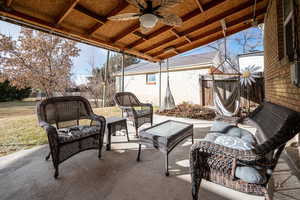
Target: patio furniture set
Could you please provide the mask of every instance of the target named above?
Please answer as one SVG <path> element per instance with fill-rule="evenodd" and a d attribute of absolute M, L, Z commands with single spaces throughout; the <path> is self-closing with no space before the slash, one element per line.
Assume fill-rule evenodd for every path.
<path fill-rule="evenodd" d="M 190 167 L 192 183 L 192 192 L 193 200 L 197 200 L 199 188 L 202 179 L 242 192 L 266 197 L 269 200 L 268 187 L 272 173 L 287 142 L 295 136 L 300 130 L 300 114 L 284 107 L 266 101 L 246 118 L 240 118 L 233 124 L 216 121 L 204 139 L 201 139 L 192 145 L 190 153 Z M 134 94 L 127 92 L 120 92 L 115 95 L 115 102 L 126 114 L 125 118 L 106 118 L 94 114 L 89 103 L 85 98 L 76 96 L 50 98 L 39 103 L 37 107 L 37 113 L 40 126 L 44 128 L 48 136 L 51 157 L 55 170 L 54 177 L 58 178 L 58 165 L 70 157 L 82 151 L 90 149 L 98 149 L 98 157 L 101 158 L 101 152 L 106 126 L 107 128 L 107 150 L 111 150 L 111 135 L 120 130 L 125 130 L 129 142 L 126 118 L 133 123 L 139 139 L 137 161 L 140 161 L 142 145 L 155 148 L 164 153 L 165 157 L 165 175 L 169 176 L 168 165 L 168 155 L 179 143 L 188 137 L 192 137 L 192 144 L 194 140 L 192 124 L 169 120 L 152 126 L 153 120 L 153 108 L 151 104 L 144 104 L 139 101 Z M 237 127 L 238 123 L 248 124 L 255 127 L 257 131 L 254 136 L 247 131 Z M 138 133 L 138 128 L 145 123 L 150 123 L 151 127 L 142 130 Z M 80 123 L 83 119 L 84 123 Z"/>
<path fill-rule="evenodd" d="M 111 150 L 111 136 L 118 131 L 125 130 L 129 142 L 129 136 L 127 126 L 127 119 L 133 123 L 136 131 L 136 135 L 140 138 L 138 156 L 137 161 L 140 161 L 141 147 L 142 144 L 153 147 L 162 151 L 165 155 L 165 174 L 169 176 L 168 167 L 168 155 L 176 145 L 186 138 L 192 136 L 193 139 L 193 125 L 185 123 L 169 120 L 146 129 L 145 129 L 138 134 L 138 128 L 146 123 L 153 124 L 153 108 L 151 104 L 144 104 L 140 102 L 134 94 L 127 92 L 115 94 L 115 103 L 126 113 L 126 118 L 120 117 L 114 117 L 106 118 L 94 114 L 89 102 L 85 98 L 78 96 L 56 97 L 41 101 L 37 106 L 37 113 L 40 126 L 44 128 L 47 134 L 50 148 L 50 152 L 46 157 L 47 161 L 51 156 L 55 171 L 54 176 L 56 179 L 59 174 L 59 164 L 76 154 L 82 151 L 90 149 L 98 149 L 98 157 L 101 158 L 101 152 L 104 141 L 105 130 L 107 127 L 107 139 L 106 150 Z M 141 109 L 136 109 L 137 106 Z"/>

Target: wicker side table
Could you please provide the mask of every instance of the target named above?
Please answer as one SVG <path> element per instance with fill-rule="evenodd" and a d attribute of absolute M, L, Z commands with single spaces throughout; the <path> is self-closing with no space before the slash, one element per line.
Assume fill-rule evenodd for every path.
<path fill-rule="evenodd" d="M 106 123 L 108 132 L 107 139 L 107 143 L 106 150 L 111 150 L 111 135 L 117 132 L 118 131 L 124 130 L 126 131 L 127 139 L 129 142 L 129 137 L 128 132 L 126 118 L 116 117 L 109 117 L 111 118 L 106 118 Z"/>

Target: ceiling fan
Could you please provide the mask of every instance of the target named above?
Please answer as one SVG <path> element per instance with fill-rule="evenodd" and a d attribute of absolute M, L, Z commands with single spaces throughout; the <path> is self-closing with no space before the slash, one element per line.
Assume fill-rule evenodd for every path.
<path fill-rule="evenodd" d="M 171 26 L 180 26 L 182 23 L 182 19 L 178 16 L 174 14 L 168 12 L 168 9 L 183 2 L 183 0 L 126 0 L 128 3 L 134 6 L 139 9 L 139 13 L 126 13 L 113 16 L 112 16 L 107 19 L 111 20 L 115 20 L 122 21 L 128 20 L 139 19 L 141 32 L 144 34 L 151 30 L 157 23 L 158 22 Z"/>

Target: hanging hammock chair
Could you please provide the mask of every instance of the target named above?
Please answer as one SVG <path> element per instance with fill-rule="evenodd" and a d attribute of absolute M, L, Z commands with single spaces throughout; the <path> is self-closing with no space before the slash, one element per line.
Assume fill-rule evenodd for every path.
<path fill-rule="evenodd" d="M 227 57 L 226 52 L 226 36 L 224 37 L 225 51 L 224 60 L 219 64 L 217 68 L 215 68 L 212 72 L 213 94 L 213 101 L 216 108 L 216 112 L 222 117 L 233 117 L 237 115 L 239 111 L 240 105 L 240 72 L 238 71 Z M 226 98 L 226 94 L 222 96 L 221 93 L 214 76 L 214 72 L 216 71 L 222 66 L 227 63 L 228 64 L 227 66 L 231 67 L 237 74 L 232 77 L 231 77 L 226 80 L 232 81 L 230 82 L 234 81 L 234 86 L 232 90 L 230 95 Z"/>
<path fill-rule="evenodd" d="M 169 66 L 169 61 L 167 58 L 167 82 L 166 93 L 164 98 L 163 107 L 162 105 L 162 110 L 169 110 L 175 108 L 175 102 L 172 94 L 170 89 L 169 78 L 169 70 L 168 72 Z"/>
<path fill-rule="evenodd" d="M 213 99 L 215 107 L 216 105 L 216 110 L 219 115 L 227 117 L 231 117 L 235 116 L 239 112 L 240 102 L 239 97 L 240 99 L 240 91 L 239 82 L 236 84 L 235 85 L 230 95 L 226 98 L 222 96 L 220 91 L 213 77 L 213 83 L 214 97 Z"/>

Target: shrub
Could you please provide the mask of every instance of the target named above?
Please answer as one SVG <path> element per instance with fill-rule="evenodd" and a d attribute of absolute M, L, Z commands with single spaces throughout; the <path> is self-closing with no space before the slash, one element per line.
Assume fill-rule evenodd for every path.
<path fill-rule="evenodd" d="M 25 98 L 29 97 L 31 90 L 31 88 L 29 88 L 19 89 L 14 86 L 11 86 L 9 81 L 7 80 L 3 81 L 5 82 L 0 82 L 0 102 L 10 101 L 17 100 L 21 100 Z"/>

